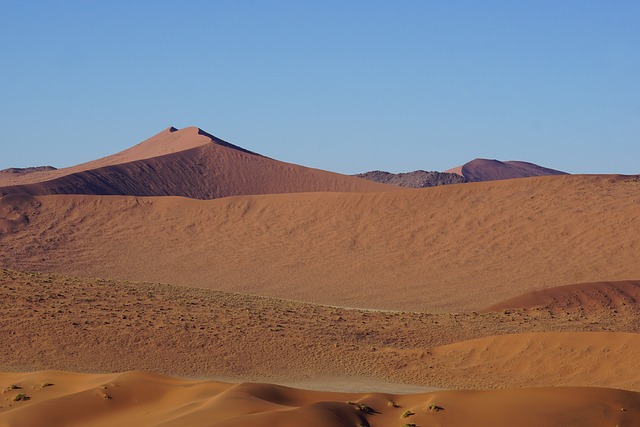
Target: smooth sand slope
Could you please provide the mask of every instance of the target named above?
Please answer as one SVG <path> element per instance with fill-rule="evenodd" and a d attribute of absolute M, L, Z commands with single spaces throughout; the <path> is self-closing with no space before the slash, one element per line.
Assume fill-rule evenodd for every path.
<path fill-rule="evenodd" d="M 181 196 L 200 199 L 211 199 L 235 195 L 328 191 L 396 191 L 397 187 L 372 182 L 358 178 L 277 161 L 254 153 L 221 140 L 195 127 L 180 130 L 170 128 L 123 152 L 87 163 L 68 168 L 24 174 L 0 174 L 0 194 L 26 194 L 30 195 L 63 194 L 131 195 L 142 196 Z"/>
<path fill-rule="evenodd" d="M 640 372 L 636 369 L 640 354 L 640 308 L 634 304 L 618 308 L 615 313 L 606 305 L 586 311 L 571 308 L 559 313 L 543 309 L 483 313 L 436 314 L 369 311 L 346 309 L 169 285 L 134 283 L 0 271 L 0 336 L 4 337 L 0 363 L 4 370 L 31 371 L 51 368 L 84 372 L 111 372 L 142 370 L 172 375 L 292 384 L 306 388 L 406 392 L 416 390 L 416 386 L 464 389 L 564 386 L 603 386 L 640 391 Z"/>
<path fill-rule="evenodd" d="M 501 161 L 493 159 L 487 159 L 477 158 L 460 166 L 447 170 L 446 173 L 452 173 L 460 175 L 470 181 L 475 182 L 521 178 L 539 176 L 562 175 L 567 173 L 556 170 L 540 166 L 533 163 L 518 161 Z"/>
<path fill-rule="evenodd" d="M 76 196 L 3 197 L 0 201 L 0 225 L 6 232 L 0 235 L 0 267 L 117 279 L 164 282 L 342 306 L 440 312 L 477 310 L 526 292 L 573 283 L 637 279 L 640 275 L 640 181 L 639 177 L 566 175 L 459 185 L 381 193 L 314 193 L 236 197 L 207 201 L 165 197 L 155 198 Z"/>
<path fill-rule="evenodd" d="M 525 427 L 552 426 L 630 426 L 640 424 L 640 393 L 598 388 L 563 388 L 476 392 L 452 391 L 407 395 L 372 393 L 349 394 L 307 391 L 265 384 L 247 384 L 233 385 L 209 381 L 192 381 L 137 372 L 103 375 L 83 375 L 54 371 L 43 371 L 26 374 L 0 373 L 0 383 L 21 388 L 0 393 L 0 425 L 23 427 L 39 425 L 56 426 L 180 426 L 191 425 L 221 427 L 242 425 L 247 427 L 298 426 L 336 427 L 414 425 L 511 427 L 515 425 Z M 27 395 L 30 400 L 13 402 L 13 398 L 21 393 Z"/>

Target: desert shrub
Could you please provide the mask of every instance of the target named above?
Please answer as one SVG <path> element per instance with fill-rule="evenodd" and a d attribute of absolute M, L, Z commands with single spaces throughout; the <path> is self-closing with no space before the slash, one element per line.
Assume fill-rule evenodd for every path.
<path fill-rule="evenodd" d="M 367 405 L 363 403 L 350 402 L 346 402 L 349 404 L 354 406 L 357 411 L 367 414 L 374 414 L 375 410 Z"/>
<path fill-rule="evenodd" d="M 429 411 L 436 412 L 443 411 L 444 409 L 444 408 L 434 404 L 429 404 L 426 409 Z"/>
<path fill-rule="evenodd" d="M 21 401 L 26 401 L 30 399 L 27 395 L 23 393 L 20 393 L 15 396 L 14 396 L 13 400 L 14 402 Z"/>

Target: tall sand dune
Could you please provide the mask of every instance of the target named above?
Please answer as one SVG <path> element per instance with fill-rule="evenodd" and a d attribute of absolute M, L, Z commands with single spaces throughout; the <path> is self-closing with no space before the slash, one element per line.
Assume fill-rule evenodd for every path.
<path fill-rule="evenodd" d="M 506 426 L 537 427 L 543 425 L 548 427 L 638 425 L 640 421 L 640 393 L 600 388 L 550 388 L 491 391 L 448 391 L 408 395 L 372 393 L 342 393 L 314 392 L 266 384 L 248 383 L 235 385 L 215 382 L 186 380 L 140 372 L 100 375 L 83 375 L 57 371 L 42 371 L 30 373 L 0 373 L 0 382 L 18 389 L 6 389 L 0 396 L 0 425 L 19 427 L 80 425 L 85 426 L 180 426 L 193 425 L 219 427 L 235 426 L 258 427 L 284 426 L 339 427 L 396 425 L 426 425 L 495 427 Z M 20 394 L 27 396 L 28 400 L 13 401 Z"/>
<path fill-rule="evenodd" d="M 235 195 L 327 191 L 355 191 L 359 192 L 399 190 L 396 186 L 380 184 L 358 178 L 277 161 L 251 152 L 219 139 L 195 127 L 180 130 L 170 128 L 129 149 L 111 156 L 68 168 L 24 174 L 0 174 L 0 194 L 12 194 L 35 195 L 58 194 L 130 195 L 141 196 L 181 196 L 200 199 L 211 199 Z"/>
<path fill-rule="evenodd" d="M 342 306 L 420 311 L 475 311 L 523 293 L 572 283 L 626 280 L 640 278 L 640 182 L 639 177 L 566 175 L 377 193 L 311 193 L 234 197 L 208 201 L 166 197 L 158 198 L 76 196 L 11 196 L 0 199 L 1 225 L 7 231 L 0 236 L 0 265 L 5 268 L 129 280 L 164 282 Z"/>

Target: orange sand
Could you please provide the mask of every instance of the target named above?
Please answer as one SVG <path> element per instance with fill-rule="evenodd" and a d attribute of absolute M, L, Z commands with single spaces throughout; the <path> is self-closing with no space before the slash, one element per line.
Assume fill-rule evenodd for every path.
<path fill-rule="evenodd" d="M 156 281 L 342 306 L 436 312 L 477 310 L 530 291 L 579 282 L 627 280 L 640 276 L 640 209 L 640 181 L 630 177 L 594 176 L 559 176 L 445 186 L 435 188 L 379 193 L 313 193 L 236 197 L 202 201 L 179 198 L 146 198 L 81 196 L 7 197 L 0 199 L 0 213 L 5 211 L 3 222 L 12 231 L 1 235 L 0 267 L 127 280 Z"/>
<path fill-rule="evenodd" d="M 93 426 L 167 426 L 204 425 L 217 427 L 242 425 L 247 427 L 278 426 L 333 426 L 338 427 L 400 425 L 407 423 L 423 425 L 498 427 L 503 426 L 569 426 L 638 425 L 640 421 L 640 393 L 598 388 L 562 388 L 475 392 L 438 392 L 410 395 L 313 392 L 265 384 L 248 383 L 236 385 L 207 381 L 191 381 L 139 372 L 129 372 L 120 374 L 84 375 L 55 371 L 42 371 L 25 374 L 1 373 L 0 383 L 20 388 L 0 393 L 0 425 L 23 426 L 47 425 L 52 427 L 74 425 Z M 11 400 L 20 393 L 26 394 L 30 400 L 15 402 Z M 410 415 L 402 417 L 408 410 Z"/>

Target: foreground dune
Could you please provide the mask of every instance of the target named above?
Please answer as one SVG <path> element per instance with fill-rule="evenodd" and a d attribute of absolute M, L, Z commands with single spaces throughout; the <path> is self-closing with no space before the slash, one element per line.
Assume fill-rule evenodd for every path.
<path fill-rule="evenodd" d="M 31 373 L 0 373 L 0 384 L 4 385 L 4 393 L 0 395 L 0 425 L 22 427 L 39 425 L 56 426 L 177 426 L 192 425 L 217 427 L 242 425 L 247 427 L 296 426 L 340 427 L 421 425 L 498 427 L 503 426 L 613 426 L 638 425 L 640 421 L 640 393 L 599 388 L 524 389 L 496 391 L 447 391 L 408 395 L 369 393 L 343 393 L 313 392 L 273 385 L 249 383 L 234 385 L 208 381 L 193 381 L 138 372 L 129 372 L 121 374 L 86 375 L 55 371 L 43 371 Z M 19 393 L 28 396 L 26 401 L 12 401 Z"/>
<path fill-rule="evenodd" d="M 206 201 L 170 197 L 152 198 L 80 196 L 5 196 L 0 201 L 0 267 L 127 280 L 154 281 L 299 300 L 330 305 L 432 312 L 475 311 L 523 293 L 572 283 L 640 279 L 640 233 L 640 180 L 636 177 L 566 175 L 378 193 L 312 193 L 235 197 Z"/>
<path fill-rule="evenodd" d="M 221 140 L 195 127 L 180 130 L 170 128 L 129 149 L 111 156 L 68 168 L 24 174 L 0 174 L 0 195 L 11 194 L 41 195 L 52 194 L 81 194 L 159 196 L 181 196 L 200 199 L 211 199 L 235 195 L 328 191 L 398 191 L 399 187 L 376 183 L 358 178 L 277 161 L 251 152 Z"/>

